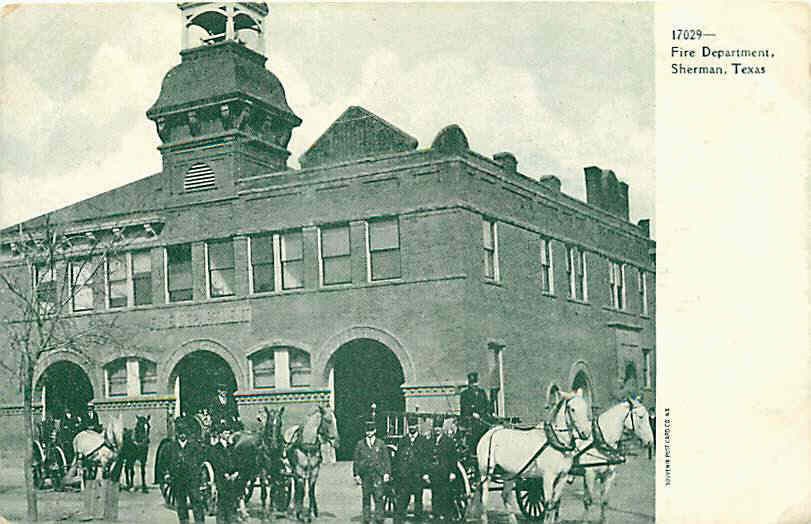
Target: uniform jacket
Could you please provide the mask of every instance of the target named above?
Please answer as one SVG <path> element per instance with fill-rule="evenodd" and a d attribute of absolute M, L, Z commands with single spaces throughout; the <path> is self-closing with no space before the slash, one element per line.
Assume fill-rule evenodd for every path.
<path fill-rule="evenodd" d="M 233 431 L 244 429 L 240 421 L 238 409 L 235 400 L 230 396 L 226 396 L 226 401 L 224 405 L 220 402 L 219 397 L 216 395 L 210 407 L 210 413 L 215 426 L 224 420 L 226 426 Z"/>
<path fill-rule="evenodd" d="M 486 392 L 480 387 L 475 385 L 467 388 L 460 393 L 460 416 L 463 418 L 469 418 L 476 412 L 480 417 L 485 418 L 490 415 L 490 404 L 488 400 Z"/>
<path fill-rule="evenodd" d="M 389 451 L 385 444 L 378 438 L 375 439 L 373 445 L 369 446 L 365 437 L 357 442 L 354 454 L 353 465 L 353 476 L 358 476 L 362 478 L 370 478 L 381 477 L 385 474 L 391 474 L 391 466 L 390 462 Z"/>
<path fill-rule="evenodd" d="M 79 430 L 90 430 L 98 432 L 101 432 L 103 428 L 99 420 L 98 413 L 94 412 L 92 413 L 86 413 L 82 418 L 79 426 Z"/>
<path fill-rule="evenodd" d="M 443 433 L 439 438 L 433 437 L 432 446 L 432 467 L 435 472 L 439 472 L 443 474 L 450 473 L 456 469 L 458 460 L 458 453 L 456 443 L 453 438 Z"/>
<path fill-rule="evenodd" d="M 410 437 L 407 433 L 400 441 L 394 459 L 394 464 L 395 478 L 404 482 L 419 482 L 420 477 L 427 472 L 430 463 L 432 451 L 431 443 L 427 438 L 422 435 L 418 434 L 412 443 Z"/>
<path fill-rule="evenodd" d="M 237 463 L 233 451 L 233 447 L 226 447 L 221 444 L 218 444 L 211 450 L 210 457 L 214 471 L 217 484 L 220 485 L 225 481 L 225 474 L 231 474 L 237 471 Z"/>
<path fill-rule="evenodd" d="M 203 451 L 199 444 L 191 440 L 187 441 L 185 446 L 182 448 L 177 440 L 172 440 L 167 450 L 167 462 L 169 470 L 173 483 L 182 484 L 188 486 L 196 486 L 200 477 L 200 468 L 203 458 Z"/>

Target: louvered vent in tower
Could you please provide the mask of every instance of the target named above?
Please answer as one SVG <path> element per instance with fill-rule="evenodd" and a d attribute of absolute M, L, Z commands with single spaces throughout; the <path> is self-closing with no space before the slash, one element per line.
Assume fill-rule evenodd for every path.
<path fill-rule="evenodd" d="M 184 192 L 189 192 L 202 191 L 216 189 L 216 177 L 214 172 L 208 164 L 204 163 L 195 163 L 189 168 L 184 177 Z"/>

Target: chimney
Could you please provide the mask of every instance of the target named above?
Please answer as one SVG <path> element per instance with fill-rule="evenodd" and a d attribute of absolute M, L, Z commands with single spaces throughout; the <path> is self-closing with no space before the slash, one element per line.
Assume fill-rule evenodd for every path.
<path fill-rule="evenodd" d="M 603 210 L 627 221 L 629 217 L 628 185 L 618 180 L 613 171 L 602 169 L 596 166 L 589 166 L 584 169 L 585 174 L 587 203 Z"/>
<path fill-rule="evenodd" d="M 561 192 L 561 180 L 557 177 L 553 175 L 547 175 L 540 178 L 539 182 L 545 186 L 557 192 Z"/>
<path fill-rule="evenodd" d="M 637 224 L 638 228 L 645 237 L 650 238 L 650 219 L 640 219 Z"/>
<path fill-rule="evenodd" d="M 517 173 L 517 159 L 512 153 L 508 152 L 501 152 L 493 155 L 493 159 L 506 171 L 512 173 Z"/>

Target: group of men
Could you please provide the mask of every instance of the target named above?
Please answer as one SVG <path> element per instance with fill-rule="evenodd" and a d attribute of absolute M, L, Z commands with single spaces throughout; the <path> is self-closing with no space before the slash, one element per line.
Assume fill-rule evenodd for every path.
<path fill-rule="evenodd" d="M 459 455 L 453 425 L 447 424 L 441 417 L 434 420 L 433 431 L 429 437 L 420 433 L 417 415 L 408 415 L 406 419 L 407 433 L 397 442 L 397 450 L 392 460 L 385 443 L 377 436 L 375 420 L 366 422 L 365 437 L 357 443 L 354 454 L 353 475 L 362 492 L 362 523 L 384 523 L 383 498 L 386 483 L 394 481 L 395 505 L 394 524 L 401 524 L 405 522 L 410 500 L 414 498 L 414 512 L 416 520 L 420 521 L 424 518 L 423 503 L 423 489 L 430 487 L 432 495 L 432 514 L 435 520 L 450 521 L 457 519 L 451 487 L 458 475 L 457 466 Z M 468 386 L 461 394 L 460 422 L 467 425 L 473 447 L 487 428 L 490 416 L 490 404 L 485 393 L 478 385 L 478 373 L 469 373 Z"/>
<path fill-rule="evenodd" d="M 94 400 L 90 400 L 86 405 L 85 411 L 80 414 L 74 414 L 70 408 L 65 408 L 61 415 L 54 417 L 49 414 L 45 418 L 39 428 L 40 433 L 39 440 L 44 444 L 48 444 L 53 442 L 59 444 L 67 452 L 72 450 L 72 441 L 76 434 L 85 430 L 91 430 L 101 433 L 103 428 L 96 413 Z"/>
<path fill-rule="evenodd" d="M 245 429 L 239 417 L 237 406 L 226 385 L 220 383 L 217 387 L 217 395 L 206 409 L 212 421 L 210 440 L 204 443 L 194 437 L 198 432 L 189 417 L 178 417 L 175 421 L 175 438 L 166 450 L 167 473 L 171 479 L 175 500 L 175 507 L 180 524 L 189 523 L 189 510 L 191 510 L 195 523 L 203 523 L 205 519 L 205 509 L 200 490 L 200 474 L 203 461 L 207 460 L 211 463 L 218 493 L 218 500 L 216 520 L 217 524 L 231 524 L 237 522 L 237 510 L 242 484 L 233 451 L 234 437 L 235 432 Z"/>

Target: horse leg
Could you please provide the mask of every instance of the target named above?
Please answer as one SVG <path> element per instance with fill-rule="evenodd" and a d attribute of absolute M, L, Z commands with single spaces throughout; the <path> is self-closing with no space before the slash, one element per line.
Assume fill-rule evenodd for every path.
<path fill-rule="evenodd" d="M 512 509 L 510 504 L 511 500 L 511 496 L 514 491 L 515 482 L 508 480 L 503 483 L 502 493 L 501 496 L 504 507 L 508 515 L 508 521 L 512 524 L 516 524 L 517 522 L 516 516 Z"/>
<path fill-rule="evenodd" d="M 583 520 L 586 521 L 588 520 L 590 508 L 593 502 L 593 494 L 595 493 L 596 481 L 596 473 L 593 468 L 586 468 L 583 479 L 583 485 L 584 495 L 583 499 L 584 509 L 584 515 Z"/>
<path fill-rule="evenodd" d="M 314 472 L 310 479 L 309 486 L 309 495 L 312 511 L 313 517 L 318 519 L 318 507 L 316 495 L 317 474 L 318 473 Z"/>
<path fill-rule="evenodd" d="M 554 524 L 555 520 L 554 512 L 556 479 L 556 477 L 551 474 L 549 474 L 544 476 L 542 480 L 543 488 L 544 522 L 544 524 Z"/>
<path fill-rule="evenodd" d="M 481 507 L 481 513 L 480 520 L 482 524 L 488 524 L 487 509 L 488 498 L 489 490 L 489 476 L 486 471 L 484 476 L 481 480 L 479 490 L 480 493 L 479 500 Z M 433 503 L 433 490 L 432 492 L 432 505 Z"/>
<path fill-rule="evenodd" d="M 142 482 L 141 489 L 143 493 L 148 493 L 148 489 L 147 485 L 145 481 L 146 469 L 146 458 L 144 458 L 140 463 L 141 480 Z"/>
<path fill-rule="evenodd" d="M 600 522 L 604 522 L 606 510 L 608 506 L 608 494 L 616 474 L 614 467 L 608 466 L 603 479 L 600 498 Z"/>

